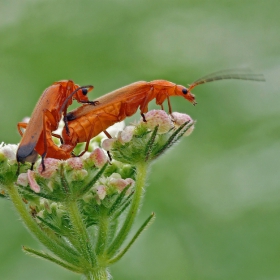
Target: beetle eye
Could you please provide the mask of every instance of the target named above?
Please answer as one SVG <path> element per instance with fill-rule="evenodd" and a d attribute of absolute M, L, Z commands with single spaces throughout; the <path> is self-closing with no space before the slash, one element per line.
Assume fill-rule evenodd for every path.
<path fill-rule="evenodd" d="M 82 93 L 83 95 L 87 95 L 88 91 L 87 88 L 82 88 Z"/>
<path fill-rule="evenodd" d="M 185 87 L 183 90 L 182 88 L 182 93 L 185 94 L 189 93 L 188 92 L 188 91 Z"/>

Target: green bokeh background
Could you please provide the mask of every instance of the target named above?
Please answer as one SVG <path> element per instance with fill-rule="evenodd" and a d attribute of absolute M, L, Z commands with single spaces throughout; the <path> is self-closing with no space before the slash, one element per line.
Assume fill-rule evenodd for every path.
<path fill-rule="evenodd" d="M 218 70 L 239 67 L 249 67 L 265 75 L 266 83 L 235 81 L 224 81 L 202 85 L 194 90 L 199 104 L 195 107 L 181 98 L 171 98 L 174 111 L 189 113 L 197 122 L 195 132 L 166 154 L 151 167 L 146 195 L 138 221 L 139 225 L 154 210 L 157 216 L 155 223 L 143 234 L 125 257 L 110 269 L 115 279 L 200 279 L 236 279 L 273 280 L 280 279 L 280 105 L 279 84 L 280 64 L 280 0 L 192 0 L 94 1 L 12 0 L 0 2 L 0 141 L 16 143 L 20 140 L 15 124 L 24 117 L 30 115 L 42 91 L 54 81 L 71 78 L 80 85 L 94 84 L 95 90 L 89 94 L 91 99 L 130 83 L 140 80 L 166 79 L 176 83 L 186 85 L 204 75 Z M 0 278 L 5 280 L 30 279 L 78 279 L 80 278 L 52 264 L 25 255 L 21 251 L 21 245 L 41 248 L 26 231 L 9 202 L 0 200 Z M 157 108 L 153 103 L 149 108 Z M 131 119 L 139 119 L 138 114 Z"/>

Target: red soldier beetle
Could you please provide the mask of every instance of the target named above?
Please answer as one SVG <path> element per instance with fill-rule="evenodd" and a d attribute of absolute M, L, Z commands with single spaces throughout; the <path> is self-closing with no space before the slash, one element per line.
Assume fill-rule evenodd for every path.
<path fill-rule="evenodd" d="M 78 143 L 86 142 L 85 150 L 79 156 L 85 153 L 88 148 L 90 139 L 96 136 L 103 131 L 109 137 L 111 136 L 106 131 L 107 128 L 117 122 L 121 121 L 137 112 L 138 107 L 145 122 L 145 114 L 148 110 L 148 103 L 155 98 L 157 104 L 163 109 L 163 103 L 167 98 L 169 113 L 172 114 L 172 110 L 169 96 L 182 96 L 194 105 L 196 104 L 195 97 L 190 90 L 198 85 L 218 80 L 229 79 L 237 79 L 257 81 L 264 81 L 263 75 L 257 74 L 237 74 L 217 72 L 194 81 L 188 88 L 163 80 L 157 80 L 150 82 L 146 82 L 142 81 L 133 83 L 104 95 L 97 99 L 98 103 L 96 106 L 86 104 L 72 111 L 67 114 L 68 126 L 69 132 L 65 127 L 62 132 L 63 144 L 59 147 L 54 147 L 54 143 L 50 140 L 50 146 L 52 146 L 55 152 L 52 154 L 62 156 L 61 158 L 65 159 L 70 157 L 73 150 Z"/>
<path fill-rule="evenodd" d="M 54 83 L 44 91 L 37 103 L 28 124 L 24 123 L 18 123 L 18 130 L 22 137 L 17 152 L 16 156 L 18 163 L 31 162 L 32 168 L 39 153 L 42 157 L 42 164 L 44 170 L 44 159 L 48 154 L 47 134 L 57 129 L 61 117 L 67 115 L 67 109 L 72 103 L 73 99 L 80 103 L 86 103 L 94 105 L 98 102 L 88 100 L 87 93 L 93 89 L 93 86 L 80 86 L 76 84 L 71 80 L 63 80 Z M 24 133 L 21 132 L 22 127 L 26 129 Z M 67 120 L 64 118 L 66 126 L 67 131 Z"/>
<path fill-rule="evenodd" d="M 234 70 L 223 71 L 219 71 L 203 77 L 190 84 L 188 88 L 181 85 L 177 85 L 171 82 L 164 80 L 156 80 L 149 82 L 142 81 L 136 82 L 113 91 L 100 97 L 97 100 L 99 104 L 94 107 L 86 104 L 68 113 L 67 118 L 68 121 L 76 119 L 82 116 L 86 115 L 92 111 L 106 107 L 108 105 L 112 105 L 116 103 L 123 103 L 122 109 L 128 112 L 126 116 L 132 116 L 136 111 L 139 108 L 144 120 L 144 115 L 148 110 L 148 103 L 155 98 L 157 104 L 163 109 L 163 103 L 167 98 L 168 106 L 168 110 L 169 114 L 172 114 L 172 109 L 170 100 L 170 96 L 181 96 L 186 99 L 194 105 L 196 105 L 195 97 L 191 92 L 192 89 L 199 85 L 215 81 L 227 79 L 235 79 L 257 81 L 265 81 L 265 80 L 262 74 L 242 73 L 241 74 L 229 73 Z M 112 114 L 119 115 L 125 112 L 118 111 L 112 111 Z M 130 113 L 130 108 L 133 113 Z M 227 74 L 224 72 L 230 72 Z"/>

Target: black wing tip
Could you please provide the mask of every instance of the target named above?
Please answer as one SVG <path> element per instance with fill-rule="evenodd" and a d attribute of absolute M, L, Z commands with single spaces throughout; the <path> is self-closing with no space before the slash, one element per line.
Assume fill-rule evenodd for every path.
<path fill-rule="evenodd" d="M 19 146 L 19 147 L 16 154 L 16 158 L 18 162 L 23 163 L 27 161 L 28 162 L 35 162 L 38 156 L 37 150 L 36 152 L 34 149 L 34 144 L 29 144 L 27 145 Z"/>

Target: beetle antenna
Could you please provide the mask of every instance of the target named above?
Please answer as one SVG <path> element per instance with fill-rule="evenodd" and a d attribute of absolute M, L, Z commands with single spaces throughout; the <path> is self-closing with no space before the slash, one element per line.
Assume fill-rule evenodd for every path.
<path fill-rule="evenodd" d="M 81 89 L 85 88 L 89 88 L 91 89 L 94 87 L 91 85 L 86 85 L 88 86 L 83 86 L 79 87 L 72 92 L 65 100 L 60 109 L 59 113 L 60 113 L 61 115 L 64 110 L 69 100 L 72 99 L 73 95 L 78 91 Z"/>
<path fill-rule="evenodd" d="M 261 81 L 265 81 L 263 74 L 245 73 L 231 73 L 232 70 L 224 70 L 226 71 L 221 71 L 213 73 L 209 75 L 203 77 L 195 81 L 190 85 L 188 89 L 190 90 L 197 86 L 198 85 L 214 81 L 222 80 L 227 79 L 237 79 L 242 80 Z"/>

